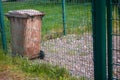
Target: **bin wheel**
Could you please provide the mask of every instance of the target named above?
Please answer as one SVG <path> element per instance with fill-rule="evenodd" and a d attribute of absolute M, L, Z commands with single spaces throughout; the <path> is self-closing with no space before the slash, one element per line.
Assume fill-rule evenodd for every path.
<path fill-rule="evenodd" d="M 40 50 L 39 58 L 42 59 L 44 59 L 45 55 L 44 51 Z"/>

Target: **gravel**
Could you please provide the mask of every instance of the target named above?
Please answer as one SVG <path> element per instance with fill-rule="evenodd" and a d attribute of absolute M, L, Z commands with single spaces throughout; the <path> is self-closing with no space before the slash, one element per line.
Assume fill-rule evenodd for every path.
<path fill-rule="evenodd" d="M 94 74 L 93 61 L 93 47 L 92 42 L 93 44 L 92 36 L 89 34 L 87 33 L 83 35 L 78 35 L 72 34 L 65 36 L 59 37 L 61 38 L 53 39 L 49 40 L 41 43 L 41 51 L 42 49 L 45 53 L 45 57 L 44 60 L 40 60 L 40 59 L 35 60 L 35 62 L 42 63 L 40 62 L 49 63 L 54 65 L 58 65 L 65 68 L 69 71 L 72 76 L 81 77 L 85 77 L 89 79 L 93 79 L 94 75 L 92 74 Z"/>
<path fill-rule="evenodd" d="M 70 34 L 65 36 L 59 37 L 61 38 L 52 39 L 45 41 L 41 43 L 41 51 L 42 49 L 45 53 L 45 57 L 44 60 L 38 59 L 35 60 L 35 62 L 40 63 L 49 63 L 53 65 L 60 65 L 58 66 L 66 68 L 69 71 L 72 76 L 80 77 L 84 77 L 88 79 L 86 80 L 93 80 L 94 78 L 94 74 L 93 57 L 93 42 L 92 35 L 87 33 L 86 34 L 80 35 Z M 120 43 L 120 38 L 119 36 L 115 36 L 114 38 L 113 36 L 113 49 L 116 49 L 114 50 L 113 51 L 113 62 L 119 64 L 120 64 L 120 50 L 119 52 L 120 46 L 119 47 Z M 113 66 L 113 73 L 114 77 L 120 78 L 120 66 Z"/>

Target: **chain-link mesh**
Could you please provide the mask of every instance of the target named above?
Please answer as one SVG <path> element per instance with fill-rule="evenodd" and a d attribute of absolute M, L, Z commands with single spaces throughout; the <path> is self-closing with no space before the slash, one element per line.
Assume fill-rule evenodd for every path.
<path fill-rule="evenodd" d="M 112 15 L 113 30 L 113 35 L 112 33 L 113 39 L 113 43 L 112 41 L 113 47 L 113 78 L 114 76 L 115 80 L 119 80 L 120 78 L 120 1 L 118 0 L 113 0 L 112 4 L 113 8 L 111 9 L 113 9 L 112 13 L 113 17 Z"/>
<path fill-rule="evenodd" d="M 92 80 L 94 79 L 94 75 L 93 56 L 93 48 L 92 29 L 92 19 L 91 8 L 92 6 L 90 0 L 66 0 L 65 8 L 66 24 L 66 33 L 67 33 L 64 37 L 63 32 L 63 28 L 62 5 L 62 0 L 13 0 L 15 1 L 8 0 L 7 2 L 3 2 L 3 5 L 4 13 L 6 13 L 11 10 L 31 9 L 36 9 L 34 10 L 42 11 L 46 14 L 42 20 L 41 39 L 41 44 L 40 42 L 41 47 L 41 51 L 42 49 L 45 53 L 45 58 L 43 61 L 38 59 L 34 61 L 37 62 L 42 62 L 49 63 L 54 65 L 58 65 L 62 67 L 64 67 L 69 71 L 71 75 L 77 77 L 81 80 Z M 5 19 L 5 25 L 7 33 L 8 43 L 10 40 L 10 32 L 9 27 L 10 29 L 10 24 L 6 17 Z"/>

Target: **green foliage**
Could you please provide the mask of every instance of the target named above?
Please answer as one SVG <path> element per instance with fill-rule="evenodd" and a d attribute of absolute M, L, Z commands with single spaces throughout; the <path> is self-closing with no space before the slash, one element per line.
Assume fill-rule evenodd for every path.
<path fill-rule="evenodd" d="M 59 37 L 63 35 L 62 32 L 63 32 L 62 15 L 62 9 L 61 4 L 42 4 L 40 1 L 42 0 L 36 0 L 38 1 L 31 2 L 27 1 L 29 2 L 8 2 L 3 3 L 4 13 L 6 13 L 11 10 L 28 9 L 35 9 L 41 11 L 43 11 L 46 15 L 43 17 L 42 22 L 42 31 L 41 29 L 42 35 L 42 39 L 44 40 L 51 39 L 48 37 L 50 37 L 54 38 Z M 67 34 L 79 34 L 89 31 L 87 30 L 91 31 L 92 30 L 91 25 L 91 14 L 90 10 L 91 10 L 90 4 L 82 4 L 76 5 L 78 4 L 74 5 L 68 4 L 66 6 L 66 14 Z M 10 41 L 10 24 L 7 18 L 5 16 L 5 26 L 7 35 L 7 39 L 9 43 Z M 12 5 L 14 6 L 11 6 Z"/>
<path fill-rule="evenodd" d="M 49 64 L 34 64 L 34 66 L 31 62 L 31 64 L 29 63 L 25 63 L 27 62 L 23 63 L 21 67 L 23 71 L 28 72 L 26 73 L 30 73 L 38 75 L 44 75 L 42 74 L 46 75 L 51 78 L 55 79 L 59 79 L 59 77 L 68 77 L 69 75 L 67 71 L 66 70 L 66 69 L 58 67 L 59 66 L 52 66 Z"/>
<path fill-rule="evenodd" d="M 35 2 L 38 3 L 36 2 L 43 3 L 62 3 L 62 0 L 35 0 L 37 1 L 31 0 L 27 0 L 27 1 L 31 2 Z M 87 3 L 92 1 L 90 0 L 65 0 L 67 4 L 68 3 Z"/>
<path fill-rule="evenodd" d="M 16 1 L 18 0 L 9 0 L 7 1 L 12 2 Z"/>
<path fill-rule="evenodd" d="M 38 63 L 33 63 L 33 62 L 28 60 L 28 59 L 22 57 L 16 56 L 13 57 L 9 55 L 5 55 L 3 51 L 1 49 L 0 51 L 0 72 L 5 71 L 6 69 L 10 71 L 14 71 L 14 73 L 18 72 L 18 71 L 22 72 L 21 71 L 23 72 L 21 73 L 26 75 L 26 77 L 34 78 L 38 78 L 42 80 L 81 80 L 81 78 L 78 78 L 72 77 L 66 69 L 58 66 L 54 66 L 50 64 L 41 63 L 37 64 Z"/>
<path fill-rule="evenodd" d="M 4 54 L 3 50 L 0 49 L 0 61 L 3 60 L 7 59 L 6 58 L 5 54 Z"/>

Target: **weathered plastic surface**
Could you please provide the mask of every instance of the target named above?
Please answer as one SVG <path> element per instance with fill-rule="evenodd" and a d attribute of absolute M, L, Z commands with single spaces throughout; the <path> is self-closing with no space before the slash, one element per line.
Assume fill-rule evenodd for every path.
<path fill-rule="evenodd" d="M 11 34 L 12 50 L 13 55 L 17 54 L 21 54 L 20 55 L 28 57 L 29 59 L 34 58 L 39 56 L 40 48 L 41 32 L 41 26 L 42 18 L 44 15 L 45 14 L 38 11 L 30 9 L 28 10 L 23 10 L 9 11 L 6 15 L 10 21 Z"/>

